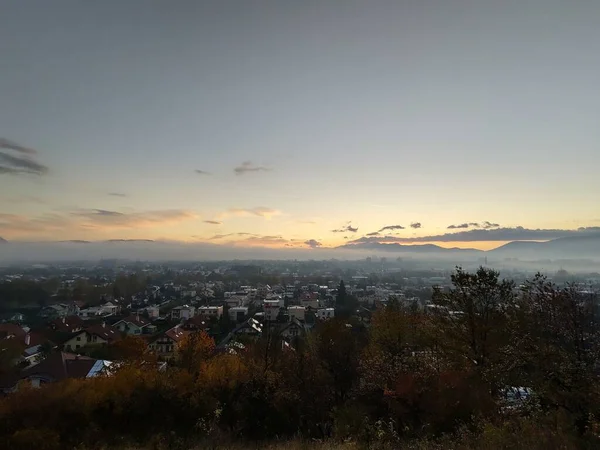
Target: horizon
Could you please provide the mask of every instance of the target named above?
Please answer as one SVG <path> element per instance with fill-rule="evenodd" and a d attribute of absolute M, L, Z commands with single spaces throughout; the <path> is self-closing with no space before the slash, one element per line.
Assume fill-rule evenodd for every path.
<path fill-rule="evenodd" d="M 0 17 L 0 41 L 9 43 L 4 53 L 0 97 L 0 237 L 10 242 L 105 241 L 119 239 L 219 245 L 227 249 L 304 250 L 308 252 L 362 244 L 437 245 L 444 248 L 491 250 L 515 241 L 544 242 L 565 237 L 587 236 L 600 232 L 600 215 L 595 194 L 600 191 L 598 139 L 600 61 L 594 46 L 600 39 L 600 5 L 580 0 L 551 8 L 542 0 L 522 4 L 431 0 L 416 5 L 410 2 L 318 3 L 176 1 L 161 6 L 135 0 L 71 4 L 36 0 L 6 4 Z"/>

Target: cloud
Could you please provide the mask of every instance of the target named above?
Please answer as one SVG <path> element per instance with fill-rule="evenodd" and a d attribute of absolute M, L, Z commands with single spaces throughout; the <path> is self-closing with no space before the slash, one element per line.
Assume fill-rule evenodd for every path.
<path fill-rule="evenodd" d="M 244 161 L 241 165 L 234 168 L 234 173 L 237 175 L 243 175 L 247 173 L 254 172 L 263 172 L 270 171 L 273 169 L 263 166 L 259 166 L 255 165 L 250 161 Z"/>
<path fill-rule="evenodd" d="M 387 230 L 402 230 L 406 228 L 400 225 L 387 225 L 389 226 L 385 226 L 379 230 L 377 231 L 380 233 Z"/>
<path fill-rule="evenodd" d="M 306 224 L 313 225 L 317 223 L 316 221 L 306 220 L 304 221 L 298 221 L 298 223 L 302 224 Z"/>
<path fill-rule="evenodd" d="M 303 243 L 313 249 L 316 248 L 321 247 L 322 245 L 320 242 L 314 239 L 311 239 L 306 241 Z"/>
<path fill-rule="evenodd" d="M 111 192 L 106 195 L 116 197 L 120 197 L 122 198 L 127 197 L 127 195 L 123 193 L 117 192 Z"/>
<path fill-rule="evenodd" d="M 0 152 L 0 173 L 17 174 L 31 174 L 40 176 L 45 174 L 49 171 L 48 167 L 36 161 L 32 158 L 28 156 L 14 156 L 6 153 Z"/>
<path fill-rule="evenodd" d="M 331 230 L 331 232 L 335 233 L 339 233 L 348 232 L 355 233 L 357 232 L 359 228 L 357 227 L 353 227 L 349 222 L 348 224 L 338 229 Z"/>
<path fill-rule="evenodd" d="M 418 229 L 422 228 L 422 224 L 419 222 L 414 222 L 410 224 L 410 227 L 414 229 Z"/>
<path fill-rule="evenodd" d="M 80 227 L 88 229 L 119 229 L 148 227 L 159 226 L 167 224 L 173 224 L 188 220 L 196 219 L 197 215 L 190 211 L 174 209 L 170 210 L 159 210 L 136 212 L 123 212 L 100 209 L 80 209 L 70 213 L 70 217 L 77 221 Z"/>
<path fill-rule="evenodd" d="M 467 229 L 469 228 L 486 229 L 496 228 L 500 227 L 500 224 L 494 223 L 492 223 L 488 221 L 484 221 L 480 223 L 478 223 L 474 222 L 451 225 L 448 226 L 447 229 Z"/>
<path fill-rule="evenodd" d="M 488 221 L 484 221 L 480 226 L 481 228 L 486 229 L 496 228 L 500 227 L 500 224 L 494 223 L 492 223 Z"/>
<path fill-rule="evenodd" d="M 221 225 L 222 223 L 222 222 L 214 220 L 204 220 L 203 222 L 207 224 L 217 225 Z"/>
<path fill-rule="evenodd" d="M 211 175 L 211 173 L 209 172 L 198 169 L 196 169 L 193 171 L 197 174 L 202 175 Z"/>
<path fill-rule="evenodd" d="M 234 233 L 222 234 L 215 235 L 208 239 L 209 240 L 220 240 L 229 237 L 236 236 L 240 237 L 245 236 L 256 237 L 260 236 L 255 234 L 246 232 L 238 232 Z"/>
<path fill-rule="evenodd" d="M 350 244 L 359 243 L 398 243 L 421 242 L 457 242 L 505 241 L 525 240 L 538 241 L 550 240 L 564 237 L 575 236 L 579 236 L 587 234 L 600 233 L 600 227 L 583 227 L 576 230 L 562 229 L 530 229 L 519 226 L 511 228 L 478 229 L 441 234 L 417 237 L 399 237 L 395 236 L 371 237 L 367 236 L 351 241 Z"/>
<path fill-rule="evenodd" d="M 263 217 L 269 219 L 273 217 L 281 214 L 281 212 L 277 210 L 271 208 L 265 207 L 256 207 L 252 208 L 234 208 L 230 209 L 220 216 L 224 217 L 228 215 L 245 216 L 256 216 Z"/>
<path fill-rule="evenodd" d="M 25 147 L 18 144 L 13 141 L 4 138 L 0 138 L 0 148 L 8 149 L 11 150 L 30 155 L 37 154 L 37 151 L 34 149 Z"/>
<path fill-rule="evenodd" d="M 377 236 L 381 234 L 377 231 L 376 232 L 372 232 L 367 234 L 367 236 Z"/>
<path fill-rule="evenodd" d="M 450 225 L 446 228 L 449 229 L 465 229 L 469 228 L 470 225 L 468 223 L 464 223 L 462 224 L 454 225 Z"/>

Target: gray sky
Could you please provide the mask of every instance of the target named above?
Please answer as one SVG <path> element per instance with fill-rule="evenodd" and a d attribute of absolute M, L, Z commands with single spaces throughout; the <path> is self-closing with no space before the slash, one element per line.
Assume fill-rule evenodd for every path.
<path fill-rule="evenodd" d="M 390 224 L 404 224 L 399 237 L 428 236 L 446 232 L 448 224 L 489 220 L 504 227 L 563 229 L 599 225 L 600 159 L 600 2 L 591 0 L 547 0 L 281 1 L 4 0 L 0 6 L 0 137 L 38 151 L 34 155 L 4 146 L 0 153 L 0 236 L 10 239 L 47 239 L 164 238 L 202 241 L 226 239 L 254 245 L 294 245 L 312 238 L 329 246 L 343 242 L 343 233 L 330 233 L 349 222 L 360 229 L 346 238 L 355 238 Z M 409 228 L 410 222 L 422 222 L 423 228 Z"/>

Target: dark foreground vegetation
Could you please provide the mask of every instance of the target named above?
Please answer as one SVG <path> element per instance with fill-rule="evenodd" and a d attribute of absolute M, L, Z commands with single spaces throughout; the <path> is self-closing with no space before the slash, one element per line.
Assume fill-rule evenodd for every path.
<path fill-rule="evenodd" d="M 216 348 L 213 340 L 203 333 L 190 335 L 180 348 L 175 362 L 165 371 L 154 370 L 155 364 L 143 345 L 129 345 L 124 364 L 112 375 L 82 380 L 69 380 L 35 389 L 24 387 L 0 401 L 0 447 L 13 449 L 118 448 L 361 448 L 530 448 L 600 448 L 597 429 L 600 407 L 600 387 L 597 364 L 600 347 L 599 311 L 594 298 L 580 295 L 574 287 L 556 287 L 540 276 L 518 288 L 486 268 L 472 274 L 458 269 L 453 277 L 453 290 L 433 292 L 434 308 L 424 311 L 403 308 L 393 301 L 375 312 L 367 325 L 348 311 L 333 320 L 322 322 L 292 349 L 263 338 L 235 351 Z"/>

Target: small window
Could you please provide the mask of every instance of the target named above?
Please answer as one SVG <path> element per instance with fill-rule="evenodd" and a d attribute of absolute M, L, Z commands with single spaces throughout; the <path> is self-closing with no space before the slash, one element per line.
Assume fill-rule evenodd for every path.
<path fill-rule="evenodd" d="M 76 341 L 81 341 L 81 337 L 79 335 L 76 339 Z"/>
<path fill-rule="evenodd" d="M 80 347 L 80 345 L 76 345 L 76 349 L 79 349 Z"/>

